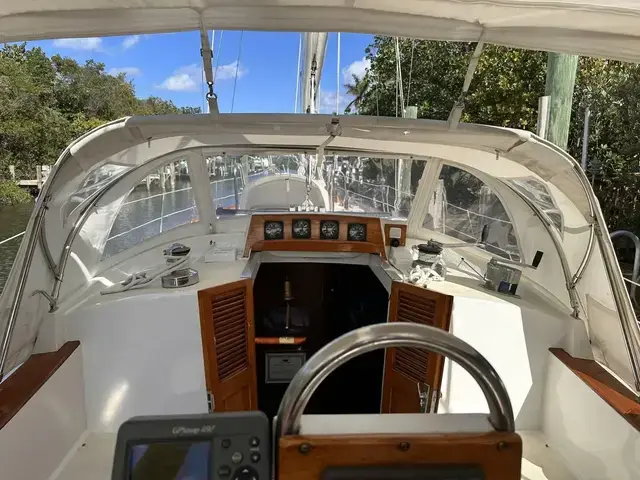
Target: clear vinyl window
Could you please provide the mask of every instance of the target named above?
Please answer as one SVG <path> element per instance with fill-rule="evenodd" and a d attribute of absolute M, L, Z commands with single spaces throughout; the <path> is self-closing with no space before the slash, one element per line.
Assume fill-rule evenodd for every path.
<path fill-rule="evenodd" d="M 84 204 L 87 199 L 99 190 L 103 188 L 116 176 L 132 168 L 131 166 L 127 166 L 108 163 L 92 171 L 84 178 L 77 191 L 72 194 L 65 203 L 62 209 L 62 216 L 65 227 L 70 216 L 74 214 L 79 207 Z"/>
<path fill-rule="evenodd" d="M 289 210 L 307 205 L 307 199 L 313 208 L 317 207 L 325 211 L 337 211 L 387 213 L 397 217 L 407 218 L 413 203 L 418 184 L 426 164 L 426 160 L 417 160 L 338 155 L 326 155 L 322 163 L 317 155 L 308 153 L 252 155 L 208 155 L 206 161 L 213 200 L 217 210 L 238 208 L 256 211 L 273 210 Z"/>
<path fill-rule="evenodd" d="M 500 200 L 491 188 L 471 173 L 450 165 L 443 165 L 436 187 L 432 196 L 423 226 L 433 231 L 437 231 L 471 244 L 481 241 L 483 229 L 486 229 L 486 241 L 482 247 L 492 254 L 516 261 L 521 259 L 513 224 Z"/>
<path fill-rule="evenodd" d="M 563 235 L 564 225 L 564 218 L 553 197 L 547 186 L 542 182 L 533 177 L 525 177 L 527 178 L 509 179 L 505 181 L 535 204 L 548 219 L 552 222 L 561 236 Z"/>
<path fill-rule="evenodd" d="M 103 259 L 121 252 L 157 235 L 182 225 L 195 222 L 199 220 L 197 209 L 186 160 L 176 160 L 155 171 L 150 173 L 131 190 L 120 207 L 108 237 L 103 254 Z"/>
<path fill-rule="evenodd" d="M 330 156 L 325 174 L 327 186 L 333 184 L 333 188 L 329 193 L 333 195 L 334 205 L 334 211 L 373 212 L 389 213 L 396 217 L 408 218 L 413 202 L 419 181 L 422 175 L 426 164 L 426 160 L 388 159 L 365 157 L 357 157 L 339 156 L 334 158 Z"/>

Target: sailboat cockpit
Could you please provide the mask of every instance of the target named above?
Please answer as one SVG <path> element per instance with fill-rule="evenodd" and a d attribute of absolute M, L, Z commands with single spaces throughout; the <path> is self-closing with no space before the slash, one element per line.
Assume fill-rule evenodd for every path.
<path fill-rule="evenodd" d="M 220 113 L 212 90 L 207 114 L 122 118 L 85 133 L 62 153 L 41 192 L 0 301 L 2 340 L 0 362 L 0 469 L 3 480 L 148 479 L 286 480 L 437 479 L 537 480 L 634 479 L 640 475 L 640 333 L 597 199 L 580 165 L 560 148 L 530 132 L 461 122 L 465 96 L 484 42 L 640 61 L 640 9 L 623 2 L 609 8 L 586 2 L 375 2 L 247 2 L 232 6 L 213 0 L 198 3 L 168 0 L 165 6 L 95 0 L 84 11 L 42 0 L 25 7 L 13 0 L 0 8 L 0 41 L 201 29 L 205 77 L 212 73 L 207 28 L 246 28 L 313 31 L 364 31 L 478 43 L 461 96 L 447 121 L 343 115 Z M 304 90 L 310 103 L 317 102 L 314 72 Z"/>

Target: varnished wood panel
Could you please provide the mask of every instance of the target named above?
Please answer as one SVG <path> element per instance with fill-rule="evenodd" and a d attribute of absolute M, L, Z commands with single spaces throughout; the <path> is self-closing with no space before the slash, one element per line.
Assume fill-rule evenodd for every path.
<path fill-rule="evenodd" d="M 300 345 L 306 341 L 306 337 L 255 337 L 255 344 L 268 345 Z"/>
<path fill-rule="evenodd" d="M 367 242 L 356 242 L 317 240 L 275 240 L 269 241 L 268 240 L 255 242 L 250 250 L 254 252 L 267 251 L 297 251 L 320 252 L 340 252 L 365 253 L 385 255 L 377 245 Z"/>
<path fill-rule="evenodd" d="M 399 228 L 401 231 L 401 237 L 397 240 L 399 240 L 399 246 L 405 246 L 406 244 L 407 225 L 401 224 L 394 224 L 388 223 L 384 225 L 385 243 L 386 247 L 391 245 L 390 229 L 393 228 Z"/>
<path fill-rule="evenodd" d="M 214 411 L 236 411 L 257 409 L 257 380 L 254 342 L 255 338 L 253 316 L 253 301 L 251 281 L 247 279 L 218 286 L 198 292 L 198 297 L 205 372 L 207 390 L 214 395 Z M 228 352 L 229 360 L 224 357 L 221 361 L 218 349 L 229 342 L 231 337 L 237 337 L 239 328 L 243 329 L 244 345 L 236 346 L 245 358 L 233 358 L 234 351 Z M 225 310 L 214 309 L 214 304 L 224 304 L 224 299 L 234 298 Z M 243 293 L 243 301 L 236 300 L 238 291 Z M 243 326 L 237 325 L 237 320 L 241 315 Z"/>
<path fill-rule="evenodd" d="M 630 390 L 620 383 L 617 379 L 594 360 L 575 358 L 560 348 L 550 348 L 550 352 L 552 353 L 595 392 L 599 396 L 633 426 L 640 431 L 640 403 Z"/>
<path fill-rule="evenodd" d="M 57 351 L 33 355 L 8 378 L 0 384 L 0 429 L 2 429 L 33 396 L 80 345 L 79 341 L 68 341 Z"/>
<path fill-rule="evenodd" d="M 330 467 L 365 466 L 442 465 L 478 466 L 484 470 L 486 480 L 520 480 L 522 445 L 520 437 L 516 434 L 491 432 L 478 434 L 405 435 L 303 436 L 292 436 L 282 437 L 279 442 L 278 480 L 319 480 L 323 471 Z"/>
<path fill-rule="evenodd" d="M 308 251 L 369 253 L 378 254 L 386 260 L 386 254 L 380 218 L 359 216 L 321 214 L 297 212 L 289 214 L 264 215 L 260 214 L 252 215 L 250 225 L 247 233 L 244 251 L 244 256 L 247 257 L 251 251 Z M 284 240 L 264 240 L 264 225 L 265 221 L 282 221 L 284 226 Z M 334 220 L 340 223 L 338 240 L 320 240 L 320 222 L 324 220 Z M 297 219 L 309 219 L 311 223 L 311 239 L 292 239 L 292 222 Z M 347 241 L 348 223 L 363 223 L 367 225 L 367 242 Z"/>
<path fill-rule="evenodd" d="M 430 388 L 428 406 L 430 412 L 436 412 L 439 395 L 433 395 L 433 391 L 440 392 L 444 363 L 444 358 L 440 355 L 420 349 L 408 348 L 391 348 L 386 350 L 382 402 L 382 413 L 420 413 L 420 403 L 418 382 L 428 384 Z M 389 322 L 400 321 L 427 325 L 449 331 L 453 297 L 402 282 L 394 282 L 391 289 L 389 312 Z"/>

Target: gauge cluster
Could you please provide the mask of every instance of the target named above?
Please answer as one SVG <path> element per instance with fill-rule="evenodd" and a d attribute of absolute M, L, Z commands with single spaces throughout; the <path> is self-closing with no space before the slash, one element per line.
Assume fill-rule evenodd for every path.
<path fill-rule="evenodd" d="M 344 252 L 376 254 L 386 260 L 385 236 L 383 230 L 386 226 L 377 216 L 335 213 L 335 214 L 304 212 L 289 212 L 281 214 L 271 213 L 254 213 L 251 217 L 246 236 L 243 257 L 249 257 L 252 252 L 280 251 L 321 252 Z"/>
<path fill-rule="evenodd" d="M 359 222 L 341 222 L 341 218 L 325 218 L 321 219 L 303 218 L 297 218 L 293 216 L 289 220 L 286 216 L 281 220 L 265 219 L 263 224 L 264 240 L 283 240 L 287 239 L 300 240 L 316 239 L 317 240 L 345 240 L 349 242 L 367 242 L 367 223 Z M 348 218 L 347 220 L 353 220 L 353 218 Z"/>

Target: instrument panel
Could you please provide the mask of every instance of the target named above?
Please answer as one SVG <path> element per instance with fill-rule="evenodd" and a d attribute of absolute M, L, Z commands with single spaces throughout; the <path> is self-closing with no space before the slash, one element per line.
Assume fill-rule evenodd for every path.
<path fill-rule="evenodd" d="M 355 252 L 368 253 L 378 253 L 385 259 L 384 238 L 380 218 L 375 217 L 335 214 L 300 213 L 296 212 L 284 214 L 254 214 L 251 219 L 246 241 L 244 255 L 248 256 L 250 251 L 278 250 Z"/>

